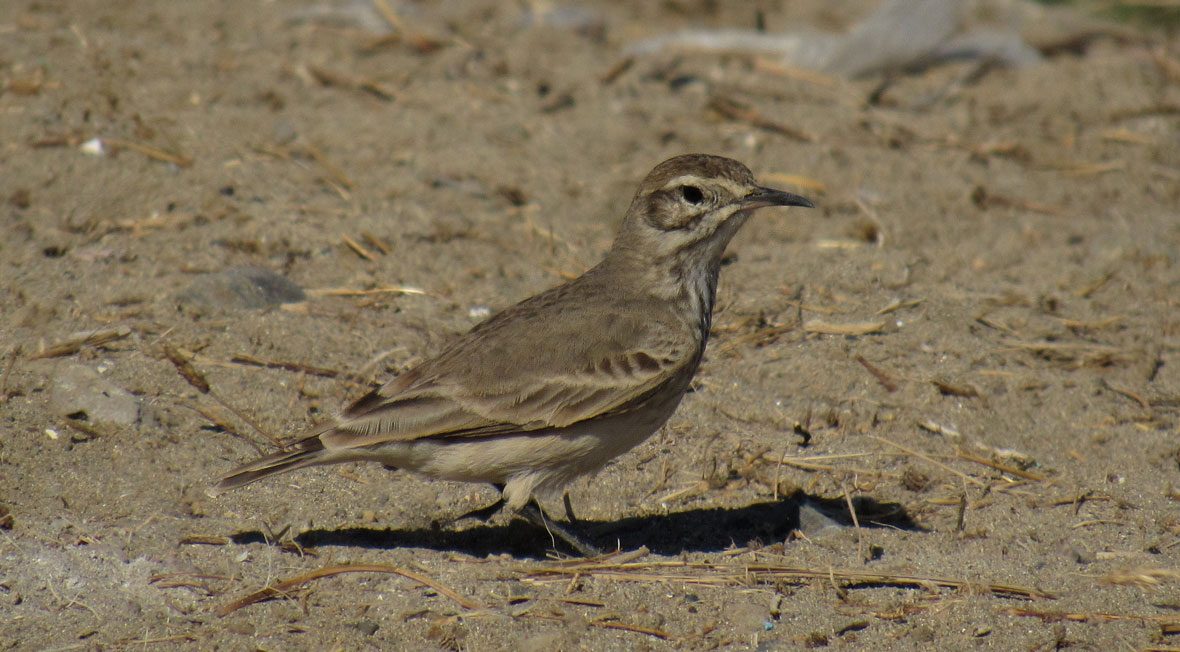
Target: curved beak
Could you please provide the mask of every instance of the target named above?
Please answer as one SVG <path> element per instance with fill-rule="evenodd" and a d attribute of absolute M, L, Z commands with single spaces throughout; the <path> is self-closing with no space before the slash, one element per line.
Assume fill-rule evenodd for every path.
<path fill-rule="evenodd" d="M 771 206 L 794 206 L 814 208 L 814 204 L 808 199 L 799 195 L 775 189 L 763 187 L 757 187 L 740 200 L 743 210 L 751 210 Z"/>

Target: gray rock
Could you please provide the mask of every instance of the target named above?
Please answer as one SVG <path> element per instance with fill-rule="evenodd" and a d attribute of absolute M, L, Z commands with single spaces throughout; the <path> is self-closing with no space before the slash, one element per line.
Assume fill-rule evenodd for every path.
<path fill-rule="evenodd" d="M 124 426 L 135 424 L 139 420 L 140 402 L 138 398 L 104 378 L 96 371 L 89 367 L 78 363 L 64 363 L 56 367 L 49 398 L 51 411 L 59 416 L 84 420 L 91 423 Z"/>
<path fill-rule="evenodd" d="M 191 308 L 238 309 L 257 309 L 280 304 L 304 301 L 306 296 L 302 288 L 284 277 L 264 268 L 252 267 L 233 267 L 221 272 L 201 276 L 177 296 L 181 304 Z"/>
<path fill-rule="evenodd" d="M 805 500 L 799 507 L 799 531 L 811 538 L 846 529 L 847 526 L 825 514 L 810 501 Z"/>

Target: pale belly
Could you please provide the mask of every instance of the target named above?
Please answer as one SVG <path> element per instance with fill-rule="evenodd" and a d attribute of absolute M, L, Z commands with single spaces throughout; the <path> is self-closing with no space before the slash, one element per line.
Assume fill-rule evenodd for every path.
<path fill-rule="evenodd" d="M 642 415 L 629 414 L 572 426 L 561 430 L 525 434 L 465 439 L 423 439 L 406 442 L 392 442 L 364 451 L 356 451 L 358 459 L 366 459 L 440 479 L 473 482 L 485 482 L 506 485 L 504 495 L 509 507 L 517 509 L 527 503 L 534 493 L 549 493 L 559 489 L 578 476 L 599 470 L 612 459 L 628 451 L 646 439 L 664 423 L 676 407 L 678 400 L 664 409 L 643 411 Z"/>

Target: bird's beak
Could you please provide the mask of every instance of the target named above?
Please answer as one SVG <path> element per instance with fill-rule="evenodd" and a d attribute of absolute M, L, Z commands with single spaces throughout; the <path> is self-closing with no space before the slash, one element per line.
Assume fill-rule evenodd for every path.
<path fill-rule="evenodd" d="M 763 187 L 757 187 L 740 200 L 743 210 L 751 210 L 771 206 L 796 206 L 814 208 L 814 204 L 808 199 L 799 195 L 775 189 Z"/>

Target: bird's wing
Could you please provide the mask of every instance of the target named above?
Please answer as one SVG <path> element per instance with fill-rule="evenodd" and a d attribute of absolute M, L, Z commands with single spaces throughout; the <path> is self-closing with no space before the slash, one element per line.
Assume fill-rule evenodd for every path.
<path fill-rule="evenodd" d="M 435 438 L 469 438 L 561 428 L 593 418 L 624 412 L 643 404 L 654 392 L 686 370 L 700 351 L 694 342 L 673 336 L 668 324 L 640 313 L 624 316 L 616 313 L 565 315 L 560 320 L 546 319 L 543 309 L 539 315 L 525 315 L 490 323 L 467 334 L 447 350 L 359 400 L 345 411 L 343 420 L 319 436 L 327 448 L 362 448 L 388 442 Z"/>

